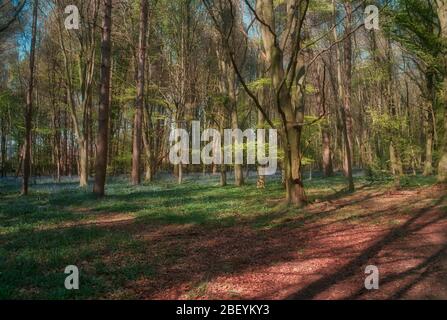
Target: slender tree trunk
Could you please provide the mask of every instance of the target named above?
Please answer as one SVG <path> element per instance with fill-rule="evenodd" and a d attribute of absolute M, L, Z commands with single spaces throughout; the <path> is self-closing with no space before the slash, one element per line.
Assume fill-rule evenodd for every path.
<path fill-rule="evenodd" d="M 347 37 L 344 42 L 344 64 L 345 68 L 344 91 L 343 100 L 344 102 L 342 115 L 344 119 L 345 133 L 345 153 L 344 166 L 346 175 L 348 179 L 348 187 L 351 192 L 355 190 L 352 171 L 353 159 L 353 141 L 352 137 L 353 131 L 353 120 L 351 111 L 352 81 L 352 35 L 349 35 L 351 31 L 352 15 L 352 5 L 348 0 L 345 4 L 347 19 L 345 29 L 345 33 Z"/>
<path fill-rule="evenodd" d="M 223 160 L 220 166 L 220 186 L 224 187 L 225 186 L 227 185 L 227 167 L 224 162 Z M 226 117 L 224 109 L 223 111 L 224 106 L 221 106 L 220 113 L 220 133 L 222 138 L 224 136 L 224 132 L 226 125 L 227 119 Z M 206 171 L 206 167 L 204 164 L 204 168 Z"/>
<path fill-rule="evenodd" d="M 99 98 L 98 125 L 97 150 L 96 164 L 95 173 L 96 171 L 95 182 L 93 191 L 98 197 L 103 197 L 105 193 L 105 186 L 107 165 L 108 147 L 108 131 L 110 96 L 109 94 L 111 81 L 110 77 L 111 73 L 111 47 L 112 7 L 112 0 L 103 0 L 103 21 L 102 25 L 101 56 L 100 92 Z"/>
<path fill-rule="evenodd" d="M 342 139 L 341 140 L 343 146 L 344 152 L 342 152 L 343 158 L 343 168 L 344 174 L 348 179 L 348 189 L 353 192 L 355 188 L 352 173 L 352 150 L 351 146 L 352 139 L 350 138 L 352 131 L 352 120 L 350 108 L 351 100 L 352 52 L 352 45 L 350 37 L 349 35 L 344 42 L 345 77 L 342 76 L 343 72 L 342 67 L 342 59 L 339 46 L 335 45 L 336 53 L 337 79 L 339 100 L 340 105 L 339 109 Z M 346 5 L 346 12 L 347 18 L 345 34 L 349 34 L 351 27 L 352 10 L 351 6 L 348 2 Z M 335 0 L 332 1 L 334 7 L 333 16 L 333 21 L 336 21 L 336 7 Z M 336 43 L 338 40 L 338 35 L 335 27 L 333 30 L 333 38 Z"/>
<path fill-rule="evenodd" d="M 53 115 L 53 162 L 55 171 L 54 174 L 54 179 L 58 182 L 60 182 L 61 172 L 61 165 L 60 144 L 60 134 L 59 132 L 60 126 L 58 125 L 61 121 L 57 118 L 60 116 L 58 110 L 57 112 L 56 107 L 54 104 Z"/>
<path fill-rule="evenodd" d="M 332 154 L 331 147 L 331 140 L 330 133 L 328 129 L 325 125 L 323 125 L 322 132 L 323 155 L 323 171 L 324 177 L 329 177 L 333 176 Z"/>
<path fill-rule="evenodd" d="M 81 188 L 87 187 L 88 185 L 88 139 L 84 138 L 78 140 L 79 163 L 79 175 L 80 181 L 79 183 Z"/>
<path fill-rule="evenodd" d="M 262 167 L 258 166 L 258 173 L 257 188 L 260 189 L 264 189 L 265 187 L 265 183 L 266 179 L 265 176 L 260 174 L 260 170 L 261 168 Z M 265 118 L 263 114 L 259 109 L 258 112 L 258 120 L 257 118 L 258 125 L 258 129 L 265 129 Z M 264 95 L 264 92 L 261 92 L 261 95 Z M 265 100 L 263 99 L 262 99 L 263 101 Z M 259 149 L 259 144 L 258 147 Z"/>
<path fill-rule="evenodd" d="M 238 186 L 242 186 L 244 183 L 243 169 L 241 164 L 236 164 L 234 165 L 235 185 Z M 236 107 L 234 103 L 233 108 L 231 114 L 232 129 L 237 129 L 239 128 L 238 121 L 238 117 Z"/>
<path fill-rule="evenodd" d="M 333 176 L 332 152 L 331 147 L 331 139 L 329 121 L 327 117 L 323 122 L 321 126 L 322 142 L 322 157 L 323 171 L 324 177 L 329 177 Z M 324 114 L 326 108 L 325 104 L 326 104 L 324 97 L 325 87 L 325 81 L 323 80 L 318 92 L 317 97 L 317 103 L 319 110 L 320 114 Z M 322 73 L 324 73 L 323 78 L 325 79 L 326 75 L 325 74 L 326 71 L 324 67 Z M 318 72 L 322 69 L 318 68 Z"/>
<path fill-rule="evenodd" d="M 423 175 L 425 176 L 429 176 L 433 174 L 433 156 L 434 134 L 434 126 L 432 114 L 431 110 L 427 110 L 425 117 L 426 138 L 425 153 L 425 157 L 424 170 Z M 431 106 L 428 107 L 431 108 Z"/>
<path fill-rule="evenodd" d="M 178 183 L 179 185 L 183 183 L 183 164 L 181 163 L 179 164 L 178 165 Z"/>
<path fill-rule="evenodd" d="M 387 42 L 385 55 L 386 59 L 385 61 L 388 65 L 388 78 L 386 84 L 386 100 L 389 107 L 389 113 L 392 120 L 397 119 L 398 116 L 397 111 L 396 100 L 394 97 L 394 81 L 392 64 L 393 58 L 391 39 L 388 38 L 384 40 Z M 399 150 L 396 141 L 395 135 L 398 135 L 398 131 L 392 129 L 390 136 L 391 136 L 389 148 L 390 156 L 390 160 L 393 176 L 394 174 L 394 183 L 396 188 L 400 188 L 400 184 L 401 178 L 404 173 Z"/>
<path fill-rule="evenodd" d="M 133 149 L 132 160 L 132 169 L 131 178 L 133 186 L 141 183 L 140 166 L 142 134 L 142 128 L 144 104 L 145 76 L 146 45 L 146 37 L 148 17 L 148 0 L 141 0 L 140 5 L 140 15 L 139 38 L 138 66 L 137 77 L 137 97 L 134 124 Z"/>
<path fill-rule="evenodd" d="M 6 120 L 2 119 L 1 138 L 1 177 L 6 177 L 6 155 L 7 151 L 6 144 L 6 128 L 5 121 Z"/>
<path fill-rule="evenodd" d="M 29 61 L 29 69 L 30 75 L 27 92 L 26 99 L 25 124 L 25 144 L 23 177 L 22 194 L 24 195 L 28 195 L 28 191 L 29 181 L 31 169 L 31 151 L 32 129 L 33 100 L 34 77 L 35 59 L 35 52 L 36 40 L 37 26 L 38 0 L 34 0 L 33 13 L 32 28 L 31 43 Z"/>

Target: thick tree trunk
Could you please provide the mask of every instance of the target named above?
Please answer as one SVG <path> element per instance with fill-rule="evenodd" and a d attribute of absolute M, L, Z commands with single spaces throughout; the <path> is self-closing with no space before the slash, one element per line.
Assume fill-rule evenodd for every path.
<path fill-rule="evenodd" d="M 441 158 L 438 167 L 438 181 L 442 183 L 447 183 L 447 79 L 445 79 L 443 84 L 444 98 L 444 139 L 443 143 L 441 147 Z M 447 3 L 445 7 L 447 11 Z M 447 17 L 447 12 L 446 15 Z"/>
<path fill-rule="evenodd" d="M 140 15 L 139 38 L 138 66 L 137 77 L 137 97 L 134 124 L 133 149 L 132 160 L 132 171 L 131 178 L 133 186 L 141 183 L 140 168 L 140 159 L 142 135 L 142 126 L 143 118 L 144 100 L 145 78 L 146 43 L 146 37 L 148 17 L 148 0 L 141 0 L 140 5 Z"/>
<path fill-rule="evenodd" d="M 109 97 L 111 78 L 111 35 L 112 19 L 111 15 L 112 11 L 112 0 L 103 0 L 103 21 L 102 25 L 101 56 L 100 91 L 99 99 L 98 124 L 97 153 L 95 171 L 96 172 L 95 181 L 93 192 L 99 197 L 103 197 L 105 193 L 105 186 L 107 165 L 108 147 L 108 131 L 110 96 Z"/>
<path fill-rule="evenodd" d="M 300 206 L 304 205 L 307 201 L 301 176 L 301 154 L 300 145 L 302 126 L 304 119 L 304 102 L 299 89 L 293 101 L 285 78 L 286 76 L 284 68 L 283 53 L 271 31 L 276 26 L 275 22 L 274 5 L 272 0 L 259 0 L 257 3 L 257 12 L 263 21 L 261 25 L 261 30 L 266 58 L 267 62 L 270 66 L 270 71 L 273 87 L 275 91 L 277 109 L 281 116 L 283 127 L 282 141 L 284 150 L 286 182 L 286 195 L 288 203 Z M 303 85 L 304 70 L 305 68 L 304 64 L 301 60 L 295 67 L 297 71 L 296 76 L 292 81 L 297 84 L 300 89 Z"/>
<path fill-rule="evenodd" d="M 35 59 L 35 48 L 36 42 L 37 24 L 38 0 L 34 1 L 33 13 L 32 28 L 31 43 L 29 61 L 29 69 L 30 75 L 27 92 L 26 99 L 25 122 L 25 145 L 24 160 L 22 194 L 27 196 L 28 192 L 29 181 L 31 170 L 31 156 L 32 124 L 33 100 L 34 77 Z"/>
<path fill-rule="evenodd" d="M 444 75 L 445 77 L 443 84 L 443 93 L 444 115 L 444 140 L 441 146 L 441 157 L 438 168 L 438 181 L 442 183 L 447 183 L 447 75 Z M 438 15 L 440 23 L 441 29 L 441 33 L 444 41 L 447 41 L 447 0 L 436 0 L 437 6 Z M 447 57 L 444 56 L 444 66 L 447 71 Z"/>
<path fill-rule="evenodd" d="M 286 140 L 284 145 L 288 145 L 286 151 L 288 155 L 287 160 L 286 181 L 288 194 L 287 195 L 288 201 L 292 204 L 299 206 L 305 205 L 307 201 L 304 189 L 301 172 L 301 152 L 299 144 L 301 137 L 301 130 L 294 128 L 289 128 Z"/>

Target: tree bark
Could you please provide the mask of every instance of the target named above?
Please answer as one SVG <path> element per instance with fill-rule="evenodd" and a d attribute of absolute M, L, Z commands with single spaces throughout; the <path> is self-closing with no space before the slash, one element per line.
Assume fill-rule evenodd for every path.
<path fill-rule="evenodd" d="M 241 164 L 235 164 L 234 167 L 235 185 L 238 186 L 242 186 L 244 183 L 243 169 Z M 239 128 L 238 121 L 238 117 L 236 108 L 236 104 L 234 103 L 232 107 L 231 118 L 232 125 L 232 129 L 237 129 Z"/>
<path fill-rule="evenodd" d="M 143 132 L 142 137 L 143 135 L 143 142 L 144 150 L 146 155 L 145 172 L 145 181 L 149 182 L 153 181 L 154 174 L 155 172 L 154 162 L 153 149 L 154 143 L 153 145 L 152 130 L 152 126 L 148 112 L 146 112 L 145 121 L 145 127 L 147 128 L 147 132 Z"/>
<path fill-rule="evenodd" d="M 260 189 L 265 189 L 266 178 L 265 176 L 260 174 L 260 170 L 261 168 L 262 167 L 258 166 L 258 173 L 257 188 Z M 265 129 L 265 118 L 262 112 L 258 110 L 258 120 L 257 118 L 258 125 L 258 129 Z M 261 95 L 264 95 L 264 90 L 262 90 Z M 264 100 L 264 97 L 261 98 Z M 259 149 L 259 144 L 258 147 Z"/>
<path fill-rule="evenodd" d="M 80 187 L 87 187 L 88 185 L 88 139 L 84 138 L 80 139 L 78 139 L 79 165 L 79 179 Z"/>
<path fill-rule="evenodd" d="M 34 0 L 33 13 L 32 28 L 31 43 L 29 61 L 29 69 L 30 75 L 27 92 L 26 99 L 25 122 L 25 147 L 23 166 L 24 164 L 23 176 L 22 195 L 28 195 L 29 181 L 31 170 L 31 151 L 32 129 L 33 101 L 34 76 L 35 60 L 35 52 L 36 40 L 37 26 L 38 0 Z"/>
<path fill-rule="evenodd" d="M 345 77 L 343 77 L 342 64 L 340 50 L 338 45 L 335 46 L 336 50 L 337 72 L 338 91 L 341 105 L 340 110 L 343 140 L 342 141 L 344 146 L 343 161 L 343 167 L 345 176 L 348 178 L 348 191 L 354 191 L 355 189 L 352 172 L 352 122 L 352 118 L 350 109 L 351 99 L 351 88 L 352 66 L 352 43 L 349 35 L 345 40 L 344 45 Z M 346 12 L 347 18 L 345 34 L 349 34 L 351 28 L 352 10 L 351 3 L 346 3 Z M 334 42 L 338 41 L 337 29 L 334 27 L 333 32 Z M 334 0 L 333 1 L 334 9 L 333 16 L 333 20 L 336 21 L 336 5 Z"/>
<path fill-rule="evenodd" d="M 148 0 L 141 0 L 140 5 L 139 43 L 138 56 L 137 86 L 137 97 L 134 121 L 133 151 L 132 158 L 132 166 L 131 181 L 133 185 L 137 185 L 141 183 L 140 166 L 142 134 L 142 128 L 144 104 L 145 78 L 146 45 L 146 39 L 148 16 Z"/>
<path fill-rule="evenodd" d="M 325 125 L 323 125 L 322 129 L 322 133 L 323 155 L 323 171 L 324 177 L 329 177 L 333 176 L 334 172 L 333 171 L 332 157 L 331 144 L 331 138 L 330 133 L 328 129 Z"/>
<path fill-rule="evenodd" d="M 443 90 L 444 117 L 444 140 L 441 146 L 441 158 L 438 167 L 438 181 L 442 183 L 447 183 L 447 75 L 444 75 Z M 440 23 L 441 34 L 444 40 L 447 41 L 447 0 L 436 0 L 438 16 Z M 444 67 L 447 71 L 447 57 L 444 55 Z"/>
<path fill-rule="evenodd" d="M 261 25 L 261 31 L 265 53 L 267 62 L 270 66 L 270 71 L 273 88 L 275 89 L 277 110 L 280 114 L 283 126 L 282 143 L 284 150 L 285 161 L 284 161 L 286 177 L 286 197 L 288 202 L 293 205 L 302 206 L 306 204 L 307 200 L 301 175 L 301 148 L 300 144 L 302 129 L 302 124 L 304 121 L 304 100 L 302 88 L 304 79 L 305 66 L 302 61 L 297 60 L 297 65 L 292 67 L 297 70 L 293 80 L 298 86 L 293 102 L 288 86 L 284 68 L 283 53 L 271 31 L 275 29 L 275 20 L 273 0 L 259 0 L 257 3 L 257 12 L 263 22 Z"/>
<path fill-rule="evenodd" d="M 352 169 L 353 163 L 353 141 L 352 137 L 353 131 L 353 120 L 351 111 L 352 79 L 352 35 L 350 35 L 352 27 L 352 5 L 349 1 L 345 3 L 346 16 L 345 35 L 347 36 L 344 42 L 344 64 L 345 68 L 344 91 L 343 99 L 344 103 L 343 108 L 343 116 L 345 124 L 345 154 L 344 165 L 345 173 L 348 179 L 348 189 L 353 192 L 355 188 L 354 185 Z"/>
<path fill-rule="evenodd" d="M 426 106 L 430 109 L 426 111 L 425 120 L 426 135 L 425 154 L 425 158 L 423 175 L 425 176 L 429 176 L 433 174 L 433 157 L 434 135 L 434 126 L 431 108 L 431 106 Z"/>
<path fill-rule="evenodd" d="M 2 119 L 1 136 L 1 142 L 0 140 L 1 146 L 1 177 L 6 177 L 7 174 L 6 169 L 6 155 L 7 151 L 6 142 L 6 126 L 5 124 L 6 120 L 4 119 Z"/>
<path fill-rule="evenodd" d="M 105 186 L 107 165 L 108 147 L 108 130 L 110 99 L 109 92 L 110 94 L 111 72 L 111 42 L 112 14 L 112 0 L 103 0 L 103 21 L 102 25 L 101 54 L 100 90 L 99 98 L 98 123 L 97 152 L 95 171 L 96 172 L 95 181 L 93 192 L 99 197 L 103 197 L 105 193 Z"/>
<path fill-rule="evenodd" d="M 447 183 L 447 79 L 445 79 L 443 84 L 444 98 L 444 141 L 442 147 L 441 145 L 442 149 L 441 158 L 438 167 L 438 181 L 442 183 Z"/>

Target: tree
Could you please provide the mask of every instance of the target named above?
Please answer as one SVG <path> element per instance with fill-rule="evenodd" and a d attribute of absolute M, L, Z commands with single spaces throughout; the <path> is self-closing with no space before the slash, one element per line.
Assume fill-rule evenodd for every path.
<path fill-rule="evenodd" d="M 144 104 L 145 80 L 145 71 L 146 49 L 146 38 L 148 19 L 148 0 L 141 0 L 140 5 L 140 15 L 139 38 L 138 60 L 137 83 L 137 97 L 134 121 L 133 151 L 132 158 L 132 184 L 137 185 L 141 183 L 140 166 L 140 158 L 142 138 L 142 128 Z"/>
<path fill-rule="evenodd" d="M 62 52 L 65 76 L 67 96 L 67 102 L 74 129 L 79 151 L 78 162 L 79 160 L 79 183 L 80 187 L 86 187 L 88 184 L 88 157 L 90 110 L 92 107 L 94 75 L 95 71 L 96 35 L 96 24 L 98 13 L 99 0 L 93 0 L 85 2 L 81 2 L 80 11 L 85 14 L 85 22 L 80 30 L 66 30 L 62 24 L 64 8 L 62 3 L 58 3 L 57 11 L 59 15 L 58 20 L 59 44 Z"/>
<path fill-rule="evenodd" d="M 301 172 L 301 160 L 302 156 L 301 143 L 302 130 L 304 123 L 304 101 L 306 64 L 300 50 L 303 43 L 303 27 L 310 2 L 306 0 L 297 2 L 292 0 L 284 2 L 286 19 L 282 21 L 276 18 L 273 0 L 257 0 L 255 9 L 249 0 L 245 0 L 245 4 L 260 26 L 263 51 L 266 62 L 270 67 L 270 76 L 275 97 L 275 106 L 280 116 L 281 122 L 281 135 L 284 152 L 284 162 L 286 177 L 286 197 L 288 202 L 301 207 L 307 202 Z M 235 58 L 235 51 L 228 41 L 233 31 L 236 27 L 234 16 L 232 17 L 230 29 L 223 28 L 216 13 L 209 1 L 203 0 L 215 25 L 221 35 L 233 67 L 239 80 L 247 93 L 255 103 L 256 107 L 263 113 L 270 125 L 274 127 L 272 121 L 267 116 L 265 109 L 259 102 L 254 93 L 249 89 L 242 76 Z M 282 30 L 283 39 L 277 34 L 277 30 Z M 222 18 L 222 13 L 217 10 L 217 14 Z M 228 11 L 233 14 L 233 10 Z M 283 26 L 279 27 L 283 21 Z"/>
<path fill-rule="evenodd" d="M 31 37 L 31 42 L 29 60 L 29 78 L 26 97 L 25 120 L 25 142 L 24 147 L 23 174 L 22 195 L 28 195 L 29 181 L 31 170 L 31 154 L 32 132 L 33 103 L 34 76 L 35 62 L 35 54 L 36 44 L 37 28 L 38 6 L 38 0 L 34 0 L 33 11 L 32 26 Z"/>
<path fill-rule="evenodd" d="M 96 175 L 93 193 L 100 197 L 103 197 L 105 193 L 105 186 L 107 166 L 108 146 L 109 116 L 110 96 L 111 74 L 111 39 L 112 17 L 112 0 L 103 0 L 103 14 L 101 48 L 101 63 L 100 86 L 99 99 L 98 122 L 97 153 L 95 171 Z"/>
<path fill-rule="evenodd" d="M 441 157 L 439 164 L 438 171 L 438 181 L 445 183 L 447 182 L 447 53 L 444 49 L 443 63 L 444 61 L 444 79 L 442 92 L 442 96 L 444 107 L 444 140 L 441 152 L 442 152 Z M 447 43 L 447 0 L 436 0 L 436 5 L 440 27 L 441 34 L 443 39 L 444 43 Z"/>
<path fill-rule="evenodd" d="M 352 42 L 350 34 L 351 33 L 352 13 L 352 4 L 348 1 L 344 3 L 346 15 L 344 42 L 344 56 L 342 57 L 338 43 L 335 47 L 336 51 L 337 78 L 340 110 L 342 129 L 342 138 L 344 149 L 343 167 L 345 176 L 348 178 L 348 188 L 350 191 L 354 191 L 354 184 L 352 172 L 352 164 L 353 144 L 352 133 L 353 121 L 351 111 L 351 93 L 352 89 L 351 85 L 352 79 Z M 334 25 L 336 25 L 336 0 L 332 1 L 334 11 L 333 16 Z M 337 28 L 333 28 L 333 35 L 335 44 L 339 41 L 337 32 Z"/>

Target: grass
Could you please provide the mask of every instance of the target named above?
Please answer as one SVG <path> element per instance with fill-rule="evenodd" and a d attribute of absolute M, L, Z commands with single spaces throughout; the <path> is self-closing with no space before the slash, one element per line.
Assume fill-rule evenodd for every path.
<path fill-rule="evenodd" d="M 172 264 L 189 253 L 178 248 L 157 243 L 157 249 L 153 249 L 152 243 L 141 238 L 136 231 L 148 228 L 156 229 L 163 226 L 199 226 L 203 229 L 227 228 L 246 222 L 255 230 L 276 228 L 281 226 L 299 227 L 316 219 L 314 215 L 300 209 L 289 210 L 282 204 L 283 190 L 278 180 L 269 181 L 265 190 L 257 190 L 253 177 L 246 186 L 239 188 L 231 186 L 219 187 L 217 177 L 198 181 L 190 180 L 179 186 L 169 179 L 136 187 L 130 186 L 125 179 L 112 179 L 107 186 L 107 197 L 101 200 L 94 198 L 88 190 L 78 189 L 76 182 L 68 181 L 57 184 L 44 179 L 33 185 L 31 195 L 27 197 L 20 197 L 18 181 L 10 180 L 0 182 L 0 299 L 90 299 L 108 297 L 125 299 L 134 297 L 131 291 L 125 289 L 128 284 L 146 279 L 156 279 L 161 265 Z M 311 201 L 319 201 L 335 194 L 342 194 L 346 183 L 341 176 L 328 179 L 316 179 L 306 182 L 307 193 Z M 69 291 L 64 288 L 65 266 L 74 264 L 81 268 L 80 277 L 81 290 Z M 425 186 L 435 183 L 433 178 L 412 177 L 405 180 L 407 187 Z M 206 288 L 206 282 L 201 282 L 190 292 L 190 296 L 201 296 Z M 360 178 L 356 180 L 357 186 L 368 185 L 367 181 Z M 353 219 L 353 214 L 344 212 L 339 218 Z M 377 188 L 386 188 L 389 184 L 383 183 Z"/>

